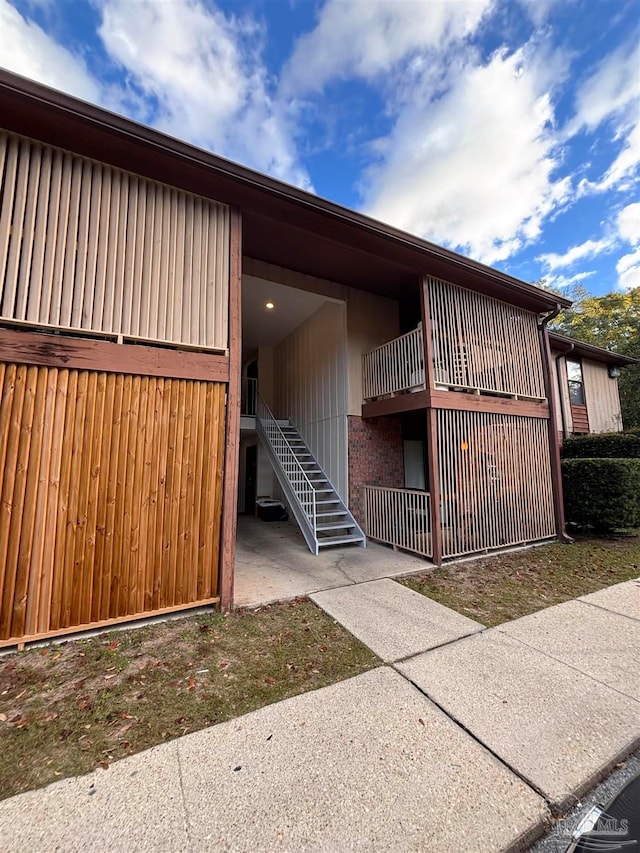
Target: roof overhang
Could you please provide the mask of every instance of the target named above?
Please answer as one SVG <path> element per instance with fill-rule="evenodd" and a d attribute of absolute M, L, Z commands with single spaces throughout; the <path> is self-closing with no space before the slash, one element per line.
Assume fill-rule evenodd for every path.
<path fill-rule="evenodd" d="M 538 313 L 547 312 L 557 305 L 568 306 L 570 301 L 385 224 L 112 113 L 0 69 L 0 127 L 76 153 L 241 209 L 243 222 L 243 253 L 248 256 L 304 273 L 400 299 L 415 299 L 417 279 L 428 274 L 454 282 Z"/>
<path fill-rule="evenodd" d="M 613 352 L 606 349 L 583 342 L 550 331 L 549 336 L 551 348 L 558 353 L 565 353 L 610 365 L 614 365 L 623 367 L 633 364 L 640 363 L 640 360 Z"/>

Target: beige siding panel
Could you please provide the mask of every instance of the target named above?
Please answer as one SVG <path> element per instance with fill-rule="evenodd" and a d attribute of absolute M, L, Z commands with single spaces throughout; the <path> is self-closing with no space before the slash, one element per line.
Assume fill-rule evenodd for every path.
<path fill-rule="evenodd" d="M 453 284 L 429 277 L 428 281 L 435 367 L 435 380 L 438 385 L 481 392 L 496 392 L 515 397 L 530 399 L 545 399 L 541 352 L 537 331 L 537 316 L 533 313 Z"/>
<path fill-rule="evenodd" d="M 621 431 L 623 427 L 618 385 L 618 381 L 609 377 L 607 366 L 601 363 L 589 361 L 583 358 L 582 367 L 585 396 L 590 432 L 596 433 Z"/>
<path fill-rule="evenodd" d="M 552 383 L 553 387 L 556 407 L 556 424 L 558 433 L 562 433 L 563 428 L 562 423 L 562 411 L 564 411 L 566 422 L 567 435 L 570 435 L 572 431 L 572 424 L 570 400 L 569 396 L 566 366 L 566 362 L 564 357 L 559 359 L 559 379 L 558 376 L 558 369 L 556 369 L 556 358 L 558 354 L 556 351 L 552 351 Z"/>
<path fill-rule="evenodd" d="M 327 302 L 274 349 L 274 366 L 275 412 L 278 417 L 291 419 L 301 433 L 341 497 L 346 500 L 348 494 L 347 471 L 347 362 L 345 305 Z"/>
<path fill-rule="evenodd" d="M 229 211 L 227 207 L 29 140 L 0 132 L 0 318 L 41 327 L 81 330 L 103 335 L 219 350 L 228 349 Z"/>
<path fill-rule="evenodd" d="M 348 415 L 361 415 L 363 398 L 362 377 L 362 355 L 400 335 L 399 306 L 397 301 L 354 289 L 348 287 L 347 293 L 348 378 L 349 382 Z"/>

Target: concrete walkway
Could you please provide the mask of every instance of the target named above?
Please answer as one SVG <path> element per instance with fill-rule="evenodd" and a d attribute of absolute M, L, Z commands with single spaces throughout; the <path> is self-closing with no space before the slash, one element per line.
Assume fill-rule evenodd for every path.
<path fill-rule="evenodd" d="M 252 516 L 239 516 L 235 570 L 234 601 L 237 607 L 251 607 L 309 594 L 314 592 L 380 578 L 401 576 L 423 571 L 432 566 L 424 559 L 371 542 L 364 548 L 350 546 L 325 549 L 316 557 L 310 552 L 297 525 L 293 521 L 266 523 Z"/>
<path fill-rule="evenodd" d="M 566 806 L 640 743 L 640 664 L 640 583 L 629 582 L 489 630 L 387 579 L 318 595 L 313 598 L 392 663 L 350 680 L 276 704 L 120 761 L 109 769 L 62 782 L 0 802 L 0 849 L 5 853 L 44 851 L 211 851 L 478 851 L 525 850 L 550 822 L 550 807 Z"/>

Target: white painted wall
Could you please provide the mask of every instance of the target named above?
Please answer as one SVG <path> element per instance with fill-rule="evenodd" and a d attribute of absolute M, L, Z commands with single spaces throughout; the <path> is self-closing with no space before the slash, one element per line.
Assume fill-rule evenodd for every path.
<path fill-rule="evenodd" d="M 344 303 L 327 302 L 310 317 L 274 348 L 274 382 L 275 412 L 278 418 L 290 418 L 300 431 L 341 497 L 347 500 L 348 492 L 347 437 L 347 373 L 346 312 Z"/>

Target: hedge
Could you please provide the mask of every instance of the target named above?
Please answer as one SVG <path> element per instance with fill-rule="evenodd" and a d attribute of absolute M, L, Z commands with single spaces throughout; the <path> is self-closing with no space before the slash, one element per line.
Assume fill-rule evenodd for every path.
<path fill-rule="evenodd" d="M 563 459 L 562 466 L 565 513 L 567 521 L 582 527 L 591 527 L 600 532 L 640 527 L 640 459 L 604 458 Z"/>
<path fill-rule="evenodd" d="M 640 458 L 640 435 L 630 432 L 616 433 L 588 434 L 568 438 L 562 446 L 561 453 L 563 459 L 590 458 L 611 458 L 636 459 Z"/>

